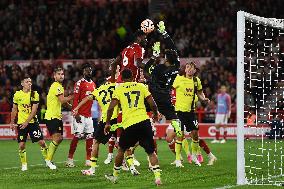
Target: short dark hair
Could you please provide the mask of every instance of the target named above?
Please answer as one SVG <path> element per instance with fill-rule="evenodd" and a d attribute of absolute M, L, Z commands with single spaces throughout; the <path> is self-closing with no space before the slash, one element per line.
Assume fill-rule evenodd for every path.
<path fill-rule="evenodd" d="M 81 68 L 82 72 L 85 68 L 92 68 L 91 64 L 87 63 L 83 63 L 81 66 Z"/>
<path fill-rule="evenodd" d="M 30 78 L 30 75 L 28 74 L 23 74 L 25 75 L 21 76 L 21 82 L 26 79 Z"/>
<path fill-rule="evenodd" d="M 175 63 L 178 59 L 178 55 L 176 51 L 171 49 L 166 49 L 165 52 L 166 59 L 170 64 L 174 64 L 174 61 Z"/>
<path fill-rule="evenodd" d="M 132 71 L 129 69 L 124 69 L 121 74 L 122 74 L 122 80 L 131 79 L 132 79 Z"/>

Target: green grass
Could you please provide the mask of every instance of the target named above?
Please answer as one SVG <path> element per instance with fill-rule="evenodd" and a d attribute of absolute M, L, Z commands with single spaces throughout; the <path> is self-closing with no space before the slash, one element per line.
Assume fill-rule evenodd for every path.
<path fill-rule="evenodd" d="M 43 165 L 29 166 L 44 163 L 42 159 L 39 146 L 30 142 L 27 143 L 27 154 L 29 170 L 25 172 L 20 172 L 20 165 L 17 150 L 17 141 L 0 141 L 0 188 L 14 189 L 24 188 L 33 189 L 37 188 L 44 189 L 75 188 L 79 189 L 102 188 L 114 188 L 118 189 L 133 188 L 153 188 L 153 174 L 147 170 L 148 164 L 146 160 L 146 155 L 141 147 L 138 147 L 135 153 L 138 160 L 140 161 L 141 165 L 138 169 L 142 175 L 134 177 L 128 172 L 122 171 L 118 182 L 115 186 L 105 180 L 104 175 L 112 172 L 113 164 L 104 166 L 103 162 L 106 157 L 107 146 L 100 146 L 99 166 L 96 171 L 96 175 L 92 177 L 88 177 L 81 175 L 80 170 L 85 169 L 84 164 L 85 151 L 84 142 L 80 141 L 75 155 L 76 163 L 76 168 L 66 168 L 64 163 L 57 163 L 58 170 L 54 171 L 47 169 Z M 230 185 L 234 186 L 236 182 L 236 141 L 230 141 L 225 144 L 209 144 L 214 154 L 217 156 L 218 160 L 214 166 L 206 166 L 207 157 L 204 154 L 205 163 L 200 167 L 196 167 L 188 163 L 184 163 L 185 167 L 180 169 L 176 168 L 170 164 L 174 159 L 174 155 L 169 151 L 166 142 L 162 140 L 158 142 L 158 152 L 162 174 L 163 188 L 215 188 Z M 54 162 L 62 162 L 66 160 L 70 142 L 69 140 L 65 140 L 59 147 L 54 158 Z M 275 187 L 266 187 L 244 186 L 239 188 L 277 188 Z M 7 169 L 12 167 L 17 167 L 19 168 Z"/>

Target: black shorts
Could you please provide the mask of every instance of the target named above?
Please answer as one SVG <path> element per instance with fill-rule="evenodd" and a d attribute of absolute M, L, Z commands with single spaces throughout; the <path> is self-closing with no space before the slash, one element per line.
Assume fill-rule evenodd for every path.
<path fill-rule="evenodd" d="M 129 127 L 124 130 L 123 131 L 120 138 L 119 143 L 120 148 L 121 148 L 125 151 L 131 147 L 134 147 L 137 142 L 139 142 L 139 145 L 143 147 L 146 153 L 149 154 L 153 153 L 155 151 L 155 147 L 153 137 L 153 133 L 151 124 L 149 119 L 146 120 L 138 123 L 137 123 Z"/>
<path fill-rule="evenodd" d="M 36 142 L 40 141 L 38 140 L 43 140 L 43 135 L 38 123 L 29 123 L 27 127 L 24 129 L 19 129 L 20 123 L 17 128 L 18 135 L 17 137 L 18 143 L 22 142 L 26 142 L 28 133 L 33 143 Z"/>
<path fill-rule="evenodd" d="M 62 120 L 56 119 L 52 119 L 50 120 L 44 120 L 46 121 L 46 125 L 50 135 L 51 136 L 56 133 L 61 133 L 59 134 L 63 135 L 63 124 Z"/>
<path fill-rule="evenodd" d="M 111 132 L 107 135 L 104 134 L 104 130 L 106 123 L 101 121 L 100 121 L 98 126 L 94 135 L 94 139 L 96 139 L 99 143 L 106 144 L 110 138 L 114 133 L 117 133 L 115 132 Z M 110 121 L 110 123 L 111 125 L 116 124 L 117 124 L 117 119 L 114 119 Z"/>
<path fill-rule="evenodd" d="M 191 132 L 193 130 L 199 130 L 197 118 L 196 120 L 196 114 L 193 112 L 185 112 L 177 111 L 177 115 L 181 123 L 181 129 L 183 132 L 185 127 L 187 132 Z"/>
<path fill-rule="evenodd" d="M 157 105 L 158 109 L 158 110 L 161 114 L 165 116 L 166 120 L 178 119 L 177 118 L 177 116 L 175 112 L 175 109 L 171 101 L 171 97 L 170 94 L 163 94 L 155 92 L 153 92 L 152 95 Z"/>

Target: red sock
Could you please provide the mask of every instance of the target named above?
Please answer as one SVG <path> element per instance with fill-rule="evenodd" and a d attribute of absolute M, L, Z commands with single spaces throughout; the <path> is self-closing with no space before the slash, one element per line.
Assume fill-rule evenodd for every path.
<path fill-rule="evenodd" d="M 113 153 L 113 151 L 115 144 L 115 138 L 113 137 L 111 137 L 108 142 L 108 145 L 109 153 Z"/>
<path fill-rule="evenodd" d="M 216 130 L 216 140 L 219 140 L 220 136 L 220 130 Z"/>
<path fill-rule="evenodd" d="M 175 154 L 175 140 L 174 140 L 170 143 L 168 143 L 168 145 L 171 151 Z"/>
<path fill-rule="evenodd" d="M 74 154 L 76 150 L 79 138 L 74 135 L 74 136 L 70 144 L 69 152 L 68 157 L 68 158 L 73 159 Z"/>
<path fill-rule="evenodd" d="M 209 154 L 211 152 L 210 149 L 205 141 L 206 140 L 200 139 L 199 140 L 199 146 L 207 153 L 205 154 Z"/>
<path fill-rule="evenodd" d="M 157 142 L 155 138 L 154 140 L 155 152 L 157 156 Z"/>
<path fill-rule="evenodd" d="M 86 160 L 90 160 L 91 156 L 92 147 L 93 143 L 93 138 L 90 138 L 86 139 Z"/>
<path fill-rule="evenodd" d="M 224 137 L 223 135 L 225 141 L 227 138 L 227 130 L 228 129 L 224 128 Z"/>

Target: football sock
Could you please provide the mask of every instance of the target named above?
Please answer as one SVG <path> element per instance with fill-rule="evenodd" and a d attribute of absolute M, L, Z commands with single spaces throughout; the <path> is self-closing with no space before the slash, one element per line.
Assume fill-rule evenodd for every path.
<path fill-rule="evenodd" d="M 205 141 L 206 140 L 200 139 L 199 142 L 199 146 L 207 153 L 205 154 L 210 154 L 211 150 L 210 152 L 210 149 Z"/>
<path fill-rule="evenodd" d="M 228 128 L 224 127 L 224 137 L 223 135 L 225 141 L 227 138 L 227 129 Z"/>
<path fill-rule="evenodd" d="M 161 175 L 161 171 L 159 165 L 154 165 L 153 167 L 152 165 L 153 174 L 154 172 L 155 179 L 160 179 Z"/>
<path fill-rule="evenodd" d="M 92 138 L 88 138 L 87 140 L 86 138 L 86 160 L 89 160 L 91 158 L 91 154 L 93 142 L 93 139 Z"/>
<path fill-rule="evenodd" d="M 49 146 L 48 150 L 47 157 L 46 159 L 50 161 L 53 159 L 54 154 L 58 147 L 58 144 L 54 141 L 52 141 Z"/>
<path fill-rule="evenodd" d="M 176 158 L 176 160 L 181 160 L 181 155 L 182 141 L 178 141 L 177 139 L 175 146 Z"/>
<path fill-rule="evenodd" d="M 116 167 L 114 164 L 113 172 L 113 176 L 118 177 L 121 169 L 123 167 L 119 166 L 121 167 Z"/>
<path fill-rule="evenodd" d="M 113 137 L 111 137 L 108 142 L 108 147 L 109 153 L 113 153 L 113 151 L 115 144 L 115 138 Z"/>
<path fill-rule="evenodd" d="M 97 159 L 99 158 L 93 157 L 90 158 L 91 164 L 91 168 L 94 172 L 97 165 Z"/>
<path fill-rule="evenodd" d="M 68 158 L 73 159 L 74 154 L 76 150 L 79 139 L 78 137 L 74 136 L 70 144 L 69 152 L 68 157 Z"/>
<path fill-rule="evenodd" d="M 47 157 L 48 149 L 46 146 L 45 148 L 41 147 L 41 152 L 44 159 L 48 158 Z"/>
<path fill-rule="evenodd" d="M 126 160 L 129 166 L 129 167 L 133 166 L 133 160 L 134 162 L 133 155 L 128 155 L 130 156 L 126 156 Z"/>
<path fill-rule="evenodd" d="M 20 160 L 22 164 L 27 164 L 26 151 L 24 148 L 23 150 L 19 150 L 19 154 Z"/>
<path fill-rule="evenodd" d="M 192 139 L 191 146 L 192 150 L 192 154 L 196 155 L 197 153 L 198 155 L 199 141 L 198 140 L 196 141 Z"/>
<path fill-rule="evenodd" d="M 187 156 L 190 154 L 188 141 L 187 140 L 185 137 L 182 142 L 182 145 L 183 149 Z"/>
<path fill-rule="evenodd" d="M 220 130 L 216 128 L 216 140 L 219 140 L 220 136 Z"/>

